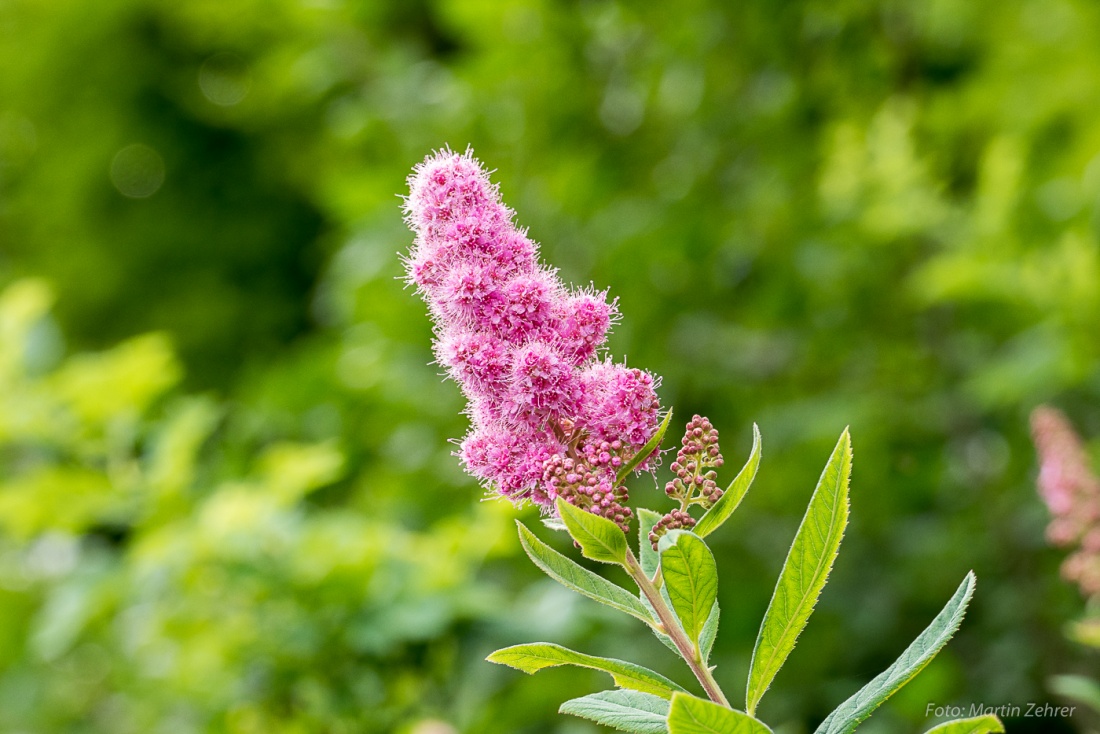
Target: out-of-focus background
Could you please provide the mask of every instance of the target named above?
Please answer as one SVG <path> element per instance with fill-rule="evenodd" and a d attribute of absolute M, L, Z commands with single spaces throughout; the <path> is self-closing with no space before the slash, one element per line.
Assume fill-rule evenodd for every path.
<path fill-rule="evenodd" d="M 730 477 L 747 454 L 754 420 L 765 437 L 761 473 L 740 511 L 714 540 L 721 573 L 722 627 L 714 658 L 727 691 L 741 690 L 759 620 L 806 502 L 838 433 L 850 423 L 856 452 L 850 530 L 817 612 L 760 711 L 786 734 L 805 732 L 904 649 L 972 567 L 980 581 L 968 621 L 944 654 L 859 731 L 921 731 L 927 704 L 1054 702 L 1049 675 L 1094 670 L 1098 659 L 1065 639 L 1062 626 L 1082 613 L 1080 594 L 1057 577 L 1061 553 L 1047 549 L 1025 417 L 1042 400 L 1064 407 L 1087 435 L 1100 435 L 1100 7 L 1083 0 L 549 2 L 318 0 L 6 0 L 0 4 L 0 377 L 0 731 L 33 734 L 596 732 L 596 727 L 555 714 L 561 700 L 608 687 L 599 673 L 553 669 L 533 678 L 482 661 L 496 647 L 539 639 L 645 663 L 688 685 L 691 679 L 644 629 L 542 579 L 517 547 L 511 505 L 487 502 L 449 454 L 466 427 L 459 392 L 432 367 L 424 305 L 401 284 L 399 254 L 412 242 L 399 214 L 406 173 L 433 148 L 472 146 L 565 280 L 610 289 L 624 312 L 609 350 L 664 377 L 660 397 L 683 418 L 705 412 L 721 430 Z M 1009 732 L 1086 731 L 1081 711 L 1071 719 L 1010 719 Z M 644 477 L 633 484 L 636 501 L 659 506 L 661 493 Z"/>

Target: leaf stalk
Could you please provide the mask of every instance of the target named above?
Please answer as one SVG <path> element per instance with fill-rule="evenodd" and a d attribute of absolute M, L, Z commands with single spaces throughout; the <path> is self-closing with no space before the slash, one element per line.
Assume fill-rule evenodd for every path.
<path fill-rule="evenodd" d="M 689 640 L 682 627 L 658 590 L 643 571 L 632 551 L 628 546 L 624 566 L 654 609 L 663 628 L 663 632 L 672 640 L 678 651 L 700 683 L 710 700 L 727 708 L 732 708 L 728 700 L 714 678 L 711 670 L 702 660 L 698 645 Z"/>

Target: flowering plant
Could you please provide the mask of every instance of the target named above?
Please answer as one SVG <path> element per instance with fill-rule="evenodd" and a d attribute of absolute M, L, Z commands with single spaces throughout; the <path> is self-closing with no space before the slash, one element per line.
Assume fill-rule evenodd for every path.
<path fill-rule="evenodd" d="M 1092 469 L 1084 444 L 1064 414 L 1057 409 L 1044 405 L 1036 408 L 1031 415 L 1032 434 L 1039 458 L 1040 469 L 1037 481 L 1039 495 L 1050 510 L 1051 520 L 1047 528 L 1047 538 L 1052 545 L 1073 549 L 1062 564 L 1061 572 L 1064 579 L 1076 584 L 1086 599 L 1086 616 L 1068 627 L 1069 638 L 1091 648 L 1100 648 L 1100 479 Z M 1081 702 L 1100 713 L 1100 684 L 1086 676 L 1065 674 L 1052 677 L 1048 685 L 1056 693 Z"/>
<path fill-rule="evenodd" d="M 514 503 L 532 502 L 542 509 L 549 527 L 567 532 L 586 559 L 621 566 L 639 588 L 636 593 L 612 583 L 552 549 L 523 524 L 517 522 L 522 546 L 538 568 L 566 587 L 638 619 L 687 664 L 705 696 L 695 695 L 658 673 L 626 661 L 591 656 L 550 643 L 523 644 L 496 651 L 487 659 L 530 673 L 563 664 L 606 671 L 618 688 L 566 701 L 559 710 L 627 732 L 685 734 L 759 734 L 772 731 L 755 716 L 757 706 L 794 647 L 828 578 L 847 524 L 852 451 L 847 429 L 843 432 L 821 476 L 785 562 L 754 646 L 743 710 L 733 708 L 708 662 L 718 629 L 717 564 L 704 539 L 719 528 L 738 507 L 754 479 L 762 452 L 758 429 L 748 461 L 725 490 L 719 489 L 717 472 L 724 464 L 716 430 L 706 418 L 696 415 L 688 423 L 664 492 L 676 506 L 665 514 L 648 509 L 631 510 L 625 481 L 632 473 L 655 472 L 673 411 L 661 412 L 654 375 L 601 357 L 600 351 L 618 310 L 604 291 L 568 289 L 538 258 L 537 246 L 513 222 L 513 216 L 473 155 L 442 151 L 426 159 L 411 175 L 405 216 L 417 239 L 406 261 L 409 278 L 427 302 L 436 325 L 435 356 L 466 394 L 472 427 L 458 451 L 468 472 Z M 849 733 L 929 662 L 957 630 L 974 590 L 975 578 L 970 572 L 943 609 L 892 665 L 834 710 L 816 730 L 821 734 Z M 940 734 L 1004 731 L 995 715 L 944 723 L 931 730 Z M 635 518 L 639 535 L 636 552 L 626 537 Z"/>

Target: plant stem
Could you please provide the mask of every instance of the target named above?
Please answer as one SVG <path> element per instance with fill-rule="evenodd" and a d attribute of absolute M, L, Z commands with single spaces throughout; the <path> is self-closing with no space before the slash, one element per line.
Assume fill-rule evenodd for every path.
<path fill-rule="evenodd" d="M 732 708 L 707 666 L 703 661 L 697 645 L 689 639 L 658 590 L 646 576 L 631 549 L 627 548 L 625 568 L 653 607 L 663 627 L 663 632 L 667 634 L 712 701 L 728 708 Z"/>

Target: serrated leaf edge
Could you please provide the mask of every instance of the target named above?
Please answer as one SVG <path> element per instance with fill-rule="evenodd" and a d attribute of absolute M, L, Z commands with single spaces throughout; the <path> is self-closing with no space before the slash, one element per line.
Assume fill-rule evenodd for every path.
<path fill-rule="evenodd" d="M 846 529 L 849 509 L 849 487 L 853 455 L 849 430 L 845 428 L 822 472 L 788 553 L 760 627 L 750 662 L 750 669 L 746 689 L 746 710 L 752 714 L 794 648 L 812 613 L 834 565 Z M 758 663 L 765 632 L 776 607 L 785 578 L 795 562 L 791 561 L 804 532 L 811 532 L 812 514 L 819 496 L 830 486 L 827 479 L 834 462 L 838 462 L 836 487 L 838 496 L 828 526 L 831 530 L 839 521 L 834 547 L 825 557 L 819 558 L 810 584 L 805 585 L 805 592 L 797 600 L 795 613 L 789 614 L 787 624 L 777 638 L 782 641 L 794 632 L 785 650 L 779 645 L 774 646 L 766 662 Z M 808 603 L 803 615 L 799 610 Z"/>

